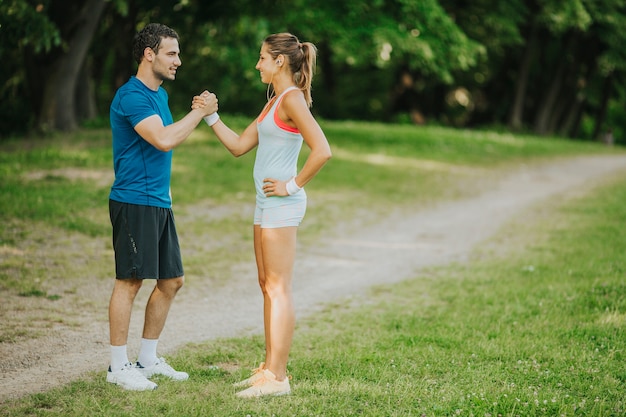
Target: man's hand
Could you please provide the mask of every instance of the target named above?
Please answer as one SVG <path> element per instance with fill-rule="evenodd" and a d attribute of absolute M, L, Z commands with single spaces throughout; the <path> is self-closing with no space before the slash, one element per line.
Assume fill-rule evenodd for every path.
<path fill-rule="evenodd" d="M 193 97 L 191 107 L 192 111 L 198 109 L 203 111 L 203 117 L 217 112 L 218 108 L 218 102 L 217 98 L 214 94 L 209 92 L 205 90 L 201 95 Z"/>

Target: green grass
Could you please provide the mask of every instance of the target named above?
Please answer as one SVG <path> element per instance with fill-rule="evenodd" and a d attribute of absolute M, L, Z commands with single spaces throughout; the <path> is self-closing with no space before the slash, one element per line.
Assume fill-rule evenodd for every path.
<path fill-rule="evenodd" d="M 606 152 L 606 148 L 594 144 L 481 131 L 459 131 L 435 127 L 422 127 L 344 122 L 324 122 L 323 127 L 336 155 L 311 185 L 311 189 L 323 198 L 343 204 L 350 211 L 350 201 L 359 200 L 361 205 L 376 206 L 382 192 L 390 204 L 415 204 L 437 199 L 455 197 L 468 190 L 465 186 L 454 186 L 462 176 L 468 178 L 466 184 L 485 167 L 491 168 L 532 158 L 545 158 L 570 154 Z M 106 130 L 84 130 L 77 133 L 58 135 L 45 138 L 18 138 L 1 144 L 0 163 L 0 221 L 5 222 L 15 219 L 43 222 L 68 230 L 100 236 L 109 234 L 109 223 L 94 220 L 94 211 L 106 206 L 112 171 L 110 132 Z M 235 160 L 219 143 L 205 126 L 201 126 L 186 143 L 175 150 L 172 184 L 175 207 L 208 199 L 220 203 L 253 198 L 251 175 L 254 152 Z M 250 120 L 224 116 L 235 130 L 241 131 Z M 1 233 L 0 243 L 13 239 L 6 233 Z M 305 148 L 302 160 L 308 155 Z"/>
<path fill-rule="evenodd" d="M 307 188 L 311 198 L 307 218 L 299 232 L 300 240 L 307 244 L 322 234 L 335 232 L 335 225 L 348 220 L 373 221 L 392 206 L 399 209 L 423 207 L 443 199 L 453 199 L 474 193 L 486 177 L 498 178 L 493 172 L 507 165 L 566 155 L 610 152 L 607 148 L 596 144 L 482 131 L 462 131 L 440 128 L 346 122 L 322 122 L 335 156 Z M 76 239 L 109 238 L 110 230 L 107 205 L 109 189 L 113 180 L 110 131 L 102 128 L 40 138 L 17 138 L 0 144 L 0 221 L 4 226 L 0 231 L 0 247 L 39 245 L 49 235 L 81 235 Z M 181 146 L 174 151 L 172 189 L 175 212 L 183 214 L 191 207 L 228 207 L 254 204 L 254 191 L 251 177 L 254 151 L 236 160 L 227 152 L 204 124 Z M 0 260 L 0 289 L 13 289 L 19 292 L 49 291 L 40 284 L 49 274 L 49 264 L 41 269 L 22 257 Z M 210 228 L 216 236 L 231 234 L 240 235 L 245 243 L 249 238 L 249 216 L 242 214 L 211 220 L 212 212 L 207 212 L 207 219 L 201 219 L 185 228 L 190 231 Z M 240 260 L 239 251 L 229 250 L 229 245 L 237 246 L 240 242 L 222 242 L 220 246 L 188 252 L 186 263 L 190 272 L 215 269 L 215 265 L 206 265 L 206 256 L 221 260 L 223 270 L 230 263 Z M 225 115 L 224 119 L 240 132 L 251 120 Z M 86 271 L 71 269 L 59 275 L 78 280 Z M 308 155 L 305 145 L 301 160 Z"/>
<path fill-rule="evenodd" d="M 264 352 L 262 336 L 213 341 L 186 347 L 170 358 L 171 363 L 190 372 L 190 382 L 178 383 L 162 380 L 154 393 L 130 393 L 106 383 L 103 371 L 60 388 L 0 405 L 0 415 L 13 416 L 417 416 L 617 416 L 626 414 L 626 350 L 626 238 L 622 230 L 626 219 L 626 181 L 615 181 L 592 194 L 566 204 L 554 202 L 541 210 L 534 223 L 513 223 L 494 240 L 497 251 L 486 245 L 471 264 L 432 269 L 404 283 L 373 288 L 366 301 L 328 305 L 323 312 L 299 322 L 289 363 L 294 396 L 245 401 L 234 398 L 231 383 L 244 377 Z M 352 197 L 359 197 L 375 211 L 381 207 L 379 189 L 398 206 L 422 205 L 443 198 L 454 198 L 471 191 L 460 186 L 509 164 L 573 154 L 607 152 L 605 148 L 587 144 L 482 132 L 457 132 L 443 129 L 325 122 L 324 128 L 338 154 L 314 181 L 310 193 L 332 207 L 312 217 L 309 239 L 332 227 L 334 220 L 349 218 Z M 58 178 L 27 179 L 27 173 L 73 167 L 96 170 L 109 168 L 108 141 L 105 131 L 88 131 L 69 138 L 30 142 L 28 151 L 13 143 L 3 146 L 0 169 L 5 180 L 0 189 L 0 218 L 6 226 L 0 234 L 0 247 L 18 247 L 27 238 L 37 245 L 46 240 L 36 224 L 80 234 L 85 239 L 104 238 L 109 232 L 106 220 L 93 214 L 99 208 L 106 212 L 107 186 L 94 186 L 93 180 Z M 235 161 L 208 135 L 199 133 L 176 151 L 173 191 L 182 216 L 195 204 L 210 204 L 209 213 L 223 206 L 247 204 L 252 160 Z M 0 267 L 0 287 L 6 295 L 21 292 L 44 299 L 57 296 L 35 285 L 53 266 L 36 268 L 4 255 Z M 242 214 L 235 212 L 233 221 L 207 220 L 233 239 L 210 249 L 218 254 L 246 237 L 250 227 Z M 105 281 L 107 262 L 90 264 Z M 69 203 L 77 217 L 74 224 L 63 218 Z M 198 248 L 198 261 L 191 256 L 192 268 L 200 268 L 203 248 Z M 21 287 L 13 276 L 15 272 L 32 286 Z M 368 156 L 382 153 L 392 159 L 375 160 Z M 504 250 L 498 239 L 511 239 Z M 64 197 L 65 205 L 47 200 Z M 441 185 L 449 186 L 453 191 L 441 192 Z M 192 218 L 189 224 L 206 224 Z"/>
<path fill-rule="evenodd" d="M 543 138 L 527 135 L 516 135 L 511 133 L 479 130 L 459 130 L 433 126 L 419 127 L 408 125 L 390 125 L 374 123 L 352 122 L 335 122 L 322 125 L 327 136 L 340 147 L 362 152 L 405 157 L 415 157 L 442 162 L 466 165 L 492 165 L 508 162 L 517 158 L 560 155 L 567 153 L 576 153 L 582 150 L 590 151 L 598 147 L 589 143 L 576 142 L 555 138 Z"/>
<path fill-rule="evenodd" d="M 170 362 L 191 372 L 191 381 L 184 383 L 162 381 L 156 393 L 128 393 L 105 383 L 103 372 L 60 389 L 34 395 L 4 407 L 5 415 L 124 416 L 180 415 L 251 416 L 458 416 L 618 416 L 626 412 L 624 397 L 626 374 L 624 366 L 626 343 L 626 284 L 624 280 L 626 240 L 620 232 L 626 218 L 626 181 L 600 190 L 594 195 L 560 208 L 526 231 L 518 239 L 534 242 L 524 250 L 502 254 L 500 258 L 459 266 L 436 269 L 401 284 L 374 288 L 365 305 L 329 305 L 323 313 L 300 322 L 290 360 L 294 396 L 247 401 L 235 399 L 230 383 L 246 375 L 244 368 L 263 355 L 261 337 L 221 340 L 190 346 L 179 352 Z"/>

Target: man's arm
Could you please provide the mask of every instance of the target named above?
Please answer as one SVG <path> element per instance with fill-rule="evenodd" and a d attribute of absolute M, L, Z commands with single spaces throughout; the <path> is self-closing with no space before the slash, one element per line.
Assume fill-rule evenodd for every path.
<path fill-rule="evenodd" d="M 161 117 L 157 115 L 150 116 L 138 123 L 135 127 L 136 132 L 145 140 L 161 151 L 167 152 L 179 145 L 185 140 L 197 126 L 204 117 L 217 111 L 218 109 L 217 98 L 213 93 L 205 97 L 205 106 L 200 108 L 195 108 L 180 120 L 167 126 L 164 126 Z"/>

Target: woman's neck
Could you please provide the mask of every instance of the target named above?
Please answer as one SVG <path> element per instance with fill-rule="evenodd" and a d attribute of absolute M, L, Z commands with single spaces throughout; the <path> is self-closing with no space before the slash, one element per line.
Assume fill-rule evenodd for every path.
<path fill-rule="evenodd" d="M 280 95 L 281 94 L 287 89 L 290 87 L 295 86 L 295 84 L 292 80 L 285 77 L 284 78 L 276 80 L 274 80 L 272 84 L 276 95 Z"/>

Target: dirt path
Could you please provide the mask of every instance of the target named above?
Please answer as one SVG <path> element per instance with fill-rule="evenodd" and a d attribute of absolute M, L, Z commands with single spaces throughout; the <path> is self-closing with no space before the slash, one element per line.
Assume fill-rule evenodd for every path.
<path fill-rule="evenodd" d="M 421 268 L 465 261 L 478 244 L 491 237 L 508 221 L 551 198 L 570 196 L 581 190 L 589 190 L 611 176 L 626 173 L 626 155 L 579 157 L 537 166 L 519 168 L 493 182 L 494 186 L 474 197 L 443 204 L 428 210 L 401 216 L 391 216 L 375 225 L 348 236 L 320 241 L 315 247 L 300 247 L 296 265 L 294 291 L 298 317 L 310 315 L 325 303 L 364 293 L 372 285 L 397 282 L 416 276 Z M 108 364 L 108 326 L 103 312 L 97 317 L 87 316 L 80 326 L 61 332 L 52 331 L 40 338 L 14 344 L 0 343 L 0 402 L 31 393 L 43 391 L 69 382 L 91 371 L 103 371 Z M 200 291 L 182 291 L 173 306 L 159 346 L 160 354 L 171 352 L 189 342 L 200 342 L 214 338 L 235 336 L 262 331 L 261 300 L 255 281 L 254 264 L 237 265 L 238 276 L 244 277 L 223 288 Z M 140 335 L 142 315 L 134 314 L 131 326 L 131 335 Z M 136 351 L 138 345 L 129 340 L 129 355 Z M 137 304 L 143 305 L 145 299 L 140 297 Z M 105 293 L 107 300 L 110 289 L 106 287 Z"/>

